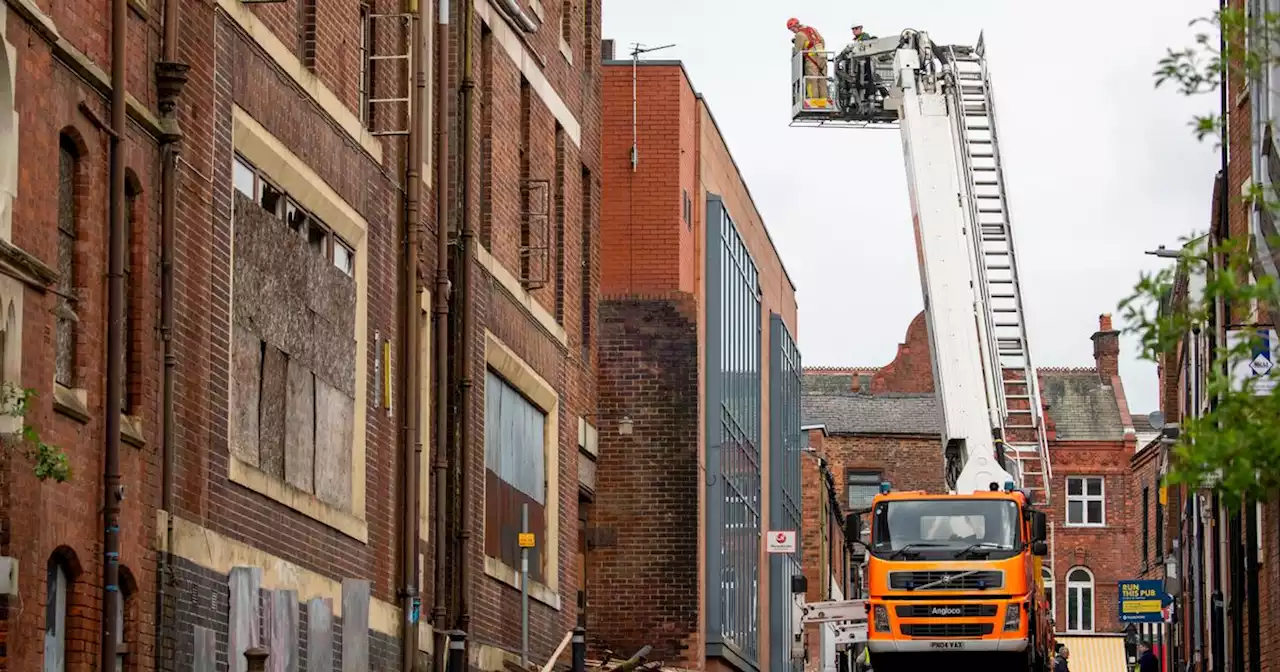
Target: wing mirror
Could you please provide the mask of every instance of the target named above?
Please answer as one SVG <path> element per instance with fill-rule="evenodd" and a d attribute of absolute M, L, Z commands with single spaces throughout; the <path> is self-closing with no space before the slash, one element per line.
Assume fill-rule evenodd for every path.
<path fill-rule="evenodd" d="M 1040 511 L 1031 511 L 1031 542 L 1043 542 L 1047 541 L 1047 517 L 1045 513 Z"/>
<path fill-rule="evenodd" d="M 1038 540 L 1031 543 L 1031 551 L 1033 555 L 1042 557 L 1048 555 L 1048 544 L 1044 541 Z"/>

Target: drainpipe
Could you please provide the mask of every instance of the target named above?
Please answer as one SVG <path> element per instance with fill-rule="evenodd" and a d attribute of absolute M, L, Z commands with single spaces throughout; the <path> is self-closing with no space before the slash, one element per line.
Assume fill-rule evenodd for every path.
<path fill-rule="evenodd" d="M 421 102 L 425 96 L 422 11 L 418 0 L 407 0 L 406 12 L 410 14 L 414 96 L 409 106 L 404 230 L 406 249 L 404 267 L 405 334 L 402 340 L 403 362 L 401 369 L 403 384 L 402 428 L 403 470 L 402 549 L 401 568 L 403 584 L 400 593 L 402 612 L 402 672 L 414 672 L 418 648 L 418 625 L 421 601 L 418 574 L 420 502 L 419 480 L 422 446 L 418 428 L 420 382 L 418 357 L 421 303 L 418 279 L 423 145 Z"/>
<path fill-rule="evenodd" d="M 499 4 L 504 13 L 508 15 L 522 30 L 528 33 L 535 33 L 540 27 L 540 23 L 524 11 L 517 0 L 500 0 Z"/>
<path fill-rule="evenodd" d="M 459 378 L 460 410 L 460 432 L 461 492 L 462 510 L 459 540 L 460 551 L 456 557 L 460 565 L 459 578 L 460 593 L 458 629 L 465 633 L 470 633 L 470 597 L 471 583 L 470 542 L 472 534 L 471 476 L 473 391 L 474 327 L 471 275 L 474 267 L 475 231 L 471 216 L 471 178 L 473 143 L 474 78 L 473 41 L 474 3 L 466 0 L 463 24 L 463 59 L 461 89 L 462 104 L 460 165 L 461 179 L 461 222 L 462 258 L 459 280 L 460 308 L 462 315 L 460 356 L 462 373 Z M 463 640 L 464 649 L 469 644 L 470 638 Z"/>
<path fill-rule="evenodd" d="M 439 0 L 437 31 L 437 78 L 435 99 L 437 104 L 435 160 L 437 213 L 436 222 L 436 256 L 433 339 L 435 343 L 436 409 L 436 444 L 433 463 L 435 481 L 433 491 L 436 507 L 433 539 L 435 579 L 432 621 L 435 633 L 433 670 L 444 670 L 449 643 L 445 625 L 447 580 L 445 563 L 447 536 L 445 532 L 447 503 L 447 477 L 448 461 L 446 456 L 449 434 L 448 410 L 449 382 L 448 350 L 449 330 L 448 224 L 450 220 L 448 191 L 449 137 L 449 102 L 447 94 L 449 69 L 449 0 Z"/>
<path fill-rule="evenodd" d="M 126 0 L 112 0 L 111 39 L 111 124 L 110 153 L 108 306 L 105 423 L 106 442 L 103 471 L 103 573 L 101 664 L 114 666 L 117 654 L 117 637 L 123 624 L 118 617 L 120 536 L 119 521 L 123 490 L 120 484 L 121 401 L 124 347 L 123 338 L 124 192 L 126 113 Z"/>
<path fill-rule="evenodd" d="M 160 332 L 163 345 L 162 440 L 162 462 L 161 507 L 165 514 L 165 552 L 159 556 L 160 574 L 157 590 L 157 617 L 162 629 L 167 627 L 171 589 L 175 584 L 171 555 L 174 543 L 174 476 L 176 460 L 176 448 L 174 440 L 174 385 L 176 361 L 172 338 L 174 303 L 173 272 L 177 183 L 177 160 L 180 153 L 183 134 L 177 122 L 176 102 L 187 79 L 189 65 L 178 62 L 179 0 L 166 0 L 163 12 L 163 34 L 162 59 L 154 66 L 162 129 L 161 286 L 161 311 Z M 161 650 L 161 660 L 165 660 L 166 651 Z M 163 637 L 161 641 L 174 641 Z"/>

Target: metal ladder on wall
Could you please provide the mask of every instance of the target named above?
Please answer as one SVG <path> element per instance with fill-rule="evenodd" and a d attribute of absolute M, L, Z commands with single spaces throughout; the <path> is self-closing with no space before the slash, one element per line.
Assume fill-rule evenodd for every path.
<path fill-rule="evenodd" d="M 986 370 L 998 371 L 1002 379 L 996 387 L 1001 424 L 1004 430 L 1006 462 L 1016 463 L 1022 487 L 1031 493 L 1034 503 L 1047 505 L 1050 500 L 1051 466 L 1043 420 L 1038 381 L 1030 354 L 1015 248 L 998 142 L 992 90 L 985 62 L 983 36 L 972 50 L 949 46 L 947 52 L 951 69 L 951 103 L 955 109 L 962 171 L 968 182 L 970 220 L 978 230 L 975 239 L 979 278 L 987 308 L 985 319 L 990 351 L 982 353 L 995 364 Z"/>

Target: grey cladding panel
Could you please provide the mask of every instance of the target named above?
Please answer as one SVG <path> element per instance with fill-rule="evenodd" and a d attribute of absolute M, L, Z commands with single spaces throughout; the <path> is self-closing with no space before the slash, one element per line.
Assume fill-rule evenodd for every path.
<path fill-rule="evenodd" d="M 344 578 L 342 588 L 342 650 L 343 672 L 367 672 L 369 664 L 370 641 L 368 628 L 369 620 L 370 581 Z"/>
<path fill-rule="evenodd" d="M 267 602 L 271 605 L 271 618 L 269 623 L 271 632 L 268 642 L 270 653 L 268 667 L 273 672 L 298 672 L 299 656 L 298 652 L 299 612 L 296 590 L 276 590 L 269 593 Z"/>
<path fill-rule="evenodd" d="M 333 672 L 333 630 L 332 603 L 330 599 L 314 598 L 307 604 L 308 614 L 307 621 L 308 625 L 307 640 L 307 672 Z"/>
<path fill-rule="evenodd" d="M 228 621 L 230 668 L 229 672 L 247 672 L 247 662 L 244 657 L 244 651 L 259 644 L 259 595 L 262 573 L 262 569 L 255 567 L 234 567 L 228 578 L 230 601 Z"/>

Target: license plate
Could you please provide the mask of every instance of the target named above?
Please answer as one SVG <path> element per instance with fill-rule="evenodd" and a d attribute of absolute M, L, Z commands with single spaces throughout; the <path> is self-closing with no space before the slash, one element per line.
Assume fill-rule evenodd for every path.
<path fill-rule="evenodd" d="M 952 650 L 959 649 L 963 649 L 967 646 L 965 642 L 956 641 L 954 642 L 930 642 L 930 648 L 935 649 Z"/>

